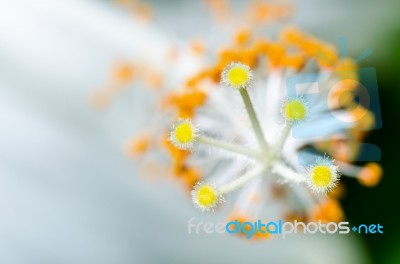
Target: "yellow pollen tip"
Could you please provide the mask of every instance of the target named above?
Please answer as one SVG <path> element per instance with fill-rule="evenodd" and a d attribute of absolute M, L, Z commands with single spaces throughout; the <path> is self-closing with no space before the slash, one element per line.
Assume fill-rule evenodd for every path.
<path fill-rule="evenodd" d="M 294 101 L 290 101 L 285 104 L 284 111 L 285 118 L 290 121 L 299 121 L 303 120 L 306 116 L 307 112 L 307 109 L 305 104 L 299 100 L 292 100 Z"/>
<path fill-rule="evenodd" d="M 232 64 L 228 65 L 222 73 L 222 82 L 229 86 L 229 87 L 239 89 L 248 87 L 252 77 L 252 74 L 250 69 L 247 65 L 240 63 L 230 63 Z"/>
<path fill-rule="evenodd" d="M 189 142 L 193 141 L 194 134 L 193 129 L 191 124 L 186 122 L 184 122 L 176 126 L 174 133 L 175 135 L 175 139 L 176 139 L 178 143 L 185 144 L 189 143 Z"/>
<path fill-rule="evenodd" d="M 197 192 L 197 201 L 198 205 L 205 208 L 209 208 L 216 204 L 218 197 L 214 188 L 208 185 L 204 185 L 204 186 L 199 187 L 196 192 Z"/>
<path fill-rule="evenodd" d="M 240 67 L 232 67 L 234 68 L 230 69 L 227 75 L 227 78 L 230 83 L 236 86 L 241 86 L 245 84 L 248 80 L 249 78 L 248 74 L 246 70 Z"/>
<path fill-rule="evenodd" d="M 312 171 L 311 178 L 312 183 L 318 188 L 327 188 L 332 182 L 333 177 L 331 169 L 327 166 L 323 165 L 319 165 L 319 166 L 314 167 Z"/>
<path fill-rule="evenodd" d="M 196 128 L 189 119 L 179 119 L 173 126 L 171 131 L 170 132 L 169 136 L 169 140 L 173 145 L 176 148 L 183 150 L 188 150 L 192 148 L 197 136 L 197 130 Z"/>

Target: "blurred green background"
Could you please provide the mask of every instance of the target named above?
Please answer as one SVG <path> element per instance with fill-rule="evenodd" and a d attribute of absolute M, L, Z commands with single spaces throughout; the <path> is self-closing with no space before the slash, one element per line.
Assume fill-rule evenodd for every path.
<path fill-rule="evenodd" d="M 353 224 L 368 223 L 381 223 L 384 227 L 384 232 L 383 236 L 364 235 L 364 238 L 367 243 L 375 263 L 400 263 L 400 222 L 398 188 L 400 181 L 398 170 L 399 161 L 398 148 L 400 145 L 397 138 L 400 134 L 400 127 L 398 121 L 400 118 L 400 112 L 397 108 L 400 103 L 400 81 L 399 77 L 400 65 L 400 23 L 393 25 L 382 24 L 380 27 L 384 33 L 378 32 L 379 37 L 372 43 L 374 49 L 379 51 L 380 56 L 374 55 L 362 62 L 361 65 L 371 65 L 375 67 L 377 71 L 379 91 L 383 124 L 382 129 L 372 131 L 366 141 L 375 144 L 381 148 L 382 154 L 381 164 L 384 170 L 384 176 L 380 184 L 376 187 L 371 189 L 361 186 L 356 182 L 350 180 L 346 180 L 348 191 L 347 195 L 344 200 L 344 207 L 348 218 Z"/>

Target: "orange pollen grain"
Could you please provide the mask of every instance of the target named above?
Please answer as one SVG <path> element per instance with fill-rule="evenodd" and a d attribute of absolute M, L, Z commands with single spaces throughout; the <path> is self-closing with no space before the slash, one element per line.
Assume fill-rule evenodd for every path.
<path fill-rule="evenodd" d="M 383 171 L 380 165 L 376 163 L 372 162 L 367 164 L 366 165 L 366 166 L 360 170 L 359 174 L 357 176 L 358 179 L 361 184 L 368 187 L 373 187 L 377 185 L 380 181 L 382 177 L 383 173 Z"/>
<path fill-rule="evenodd" d="M 135 157 L 144 153 L 147 152 L 150 147 L 151 143 L 151 138 L 148 136 L 140 136 L 136 138 L 135 138 L 128 144 L 127 153 L 130 157 Z"/>

